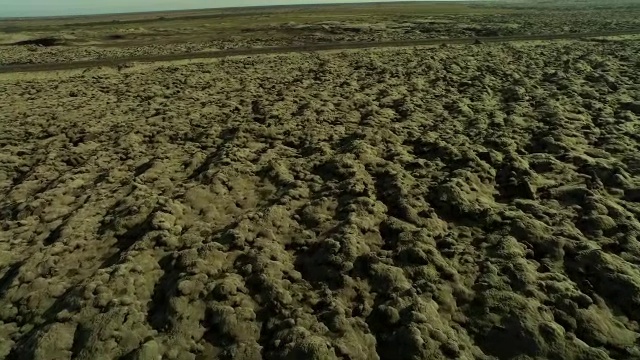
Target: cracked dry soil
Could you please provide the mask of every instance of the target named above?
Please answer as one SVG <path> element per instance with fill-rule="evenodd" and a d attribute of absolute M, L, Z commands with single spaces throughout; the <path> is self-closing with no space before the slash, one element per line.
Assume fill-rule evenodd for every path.
<path fill-rule="evenodd" d="M 0 76 L 0 359 L 639 359 L 640 281 L 640 121 L 640 46 L 635 42 L 555 42 L 302 54 L 143 65 L 117 71 L 109 68 L 48 74 L 9 74 Z"/>

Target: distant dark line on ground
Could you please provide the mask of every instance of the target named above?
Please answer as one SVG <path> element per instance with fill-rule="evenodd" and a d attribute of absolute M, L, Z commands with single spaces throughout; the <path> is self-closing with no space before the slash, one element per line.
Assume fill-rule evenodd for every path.
<path fill-rule="evenodd" d="M 372 42 L 353 42 L 314 44 L 291 46 L 234 49 L 204 52 L 152 55 L 79 61 L 60 63 L 28 64 L 18 64 L 0 65 L 0 73 L 51 71 L 98 67 L 105 66 L 116 66 L 134 62 L 150 62 L 216 58 L 222 58 L 234 56 L 247 56 L 271 54 L 279 54 L 337 50 L 350 50 L 380 48 L 403 47 L 454 44 L 458 45 L 484 43 L 494 43 L 524 41 L 576 39 L 593 37 L 630 35 L 640 34 L 640 29 L 622 31 L 532 35 L 487 37 L 431 39 Z"/>

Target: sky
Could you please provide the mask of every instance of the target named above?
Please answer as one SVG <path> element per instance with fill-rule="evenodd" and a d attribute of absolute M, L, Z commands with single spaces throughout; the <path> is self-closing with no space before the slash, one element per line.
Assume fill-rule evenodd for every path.
<path fill-rule="evenodd" d="M 0 0 L 0 18 L 5 17 L 57 16 L 64 15 L 73 15 L 130 12 L 155 11 L 186 9 L 250 6 L 265 5 L 284 5 L 318 3 L 346 3 L 371 2 L 372 0 L 296 0 L 105 0 L 101 1 L 89 0 Z M 384 1 L 401 1 L 399 0 L 380 0 Z"/>

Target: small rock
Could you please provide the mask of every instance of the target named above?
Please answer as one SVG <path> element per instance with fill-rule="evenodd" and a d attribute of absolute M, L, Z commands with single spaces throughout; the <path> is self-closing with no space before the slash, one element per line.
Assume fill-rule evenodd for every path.
<path fill-rule="evenodd" d="M 333 348 L 326 343 L 322 338 L 314 336 L 310 336 L 304 339 L 301 339 L 292 344 L 292 347 L 285 358 L 299 359 L 324 360 L 337 359 Z"/>
<path fill-rule="evenodd" d="M 429 319 L 423 314 L 419 312 L 415 311 L 412 311 L 411 314 L 412 322 L 417 323 L 429 323 Z"/>
<path fill-rule="evenodd" d="M 178 290 L 184 295 L 188 295 L 192 293 L 194 289 L 194 285 L 193 281 L 187 280 L 182 280 L 178 285 Z"/>
<path fill-rule="evenodd" d="M 150 340 L 141 346 L 138 350 L 134 356 L 134 359 L 139 360 L 154 360 L 161 359 L 161 353 L 159 344 L 154 340 Z"/>
<path fill-rule="evenodd" d="M 539 329 L 542 335 L 552 340 L 562 339 L 564 336 L 564 331 L 562 327 L 557 324 L 549 322 L 544 322 L 539 325 Z"/>
<path fill-rule="evenodd" d="M 56 315 L 56 319 L 60 322 L 65 322 L 71 319 L 72 317 L 72 315 L 67 309 L 63 310 Z"/>
<path fill-rule="evenodd" d="M 460 354 L 460 349 L 457 343 L 451 342 L 446 342 L 448 343 L 441 344 L 441 350 L 443 354 L 451 358 L 457 358 Z"/>
<path fill-rule="evenodd" d="M 159 239 L 159 243 L 170 248 L 176 248 L 180 245 L 180 241 L 178 237 L 177 236 L 166 233 L 164 233 Z"/>
<path fill-rule="evenodd" d="M 236 295 L 237 293 L 238 288 L 236 284 L 232 282 L 228 281 L 224 281 L 216 285 L 215 290 L 214 289 L 215 293 L 218 297 L 227 298 L 225 297 Z"/>
<path fill-rule="evenodd" d="M 196 359 L 196 355 L 189 352 L 182 352 L 178 357 L 177 359 L 180 360 L 194 360 Z"/>
<path fill-rule="evenodd" d="M 597 215 L 592 217 L 591 217 L 587 220 L 586 221 L 590 222 L 595 229 L 605 231 L 610 230 L 616 227 L 616 224 L 615 220 L 610 217 L 606 215 Z"/>
<path fill-rule="evenodd" d="M 410 264 L 421 265 L 429 265 L 429 259 L 423 250 L 415 247 L 410 247 L 402 251 L 400 255 L 401 259 Z"/>
<path fill-rule="evenodd" d="M 132 304 L 133 302 L 133 300 L 129 297 L 122 297 L 120 300 L 120 304 L 124 306 L 127 306 Z"/>
<path fill-rule="evenodd" d="M 152 228 L 159 230 L 169 230 L 175 225 L 176 217 L 170 214 L 162 212 L 157 212 L 152 220 Z"/>
<path fill-rule="evenodd" d="M 388 322 L 390 324 L 394 324 L 400 321 L 400 315 L 397 309 L 393 307 L 387 306 L 380 306 L 379 310 L 387 323 Z"/>
<path fill-rule="evenodd" d="M 572 299 L 582 308 L 587 308 L 593 304 L 593 300 L 588 296 L 585 294 L 581 293 L 577 295 Z"/>

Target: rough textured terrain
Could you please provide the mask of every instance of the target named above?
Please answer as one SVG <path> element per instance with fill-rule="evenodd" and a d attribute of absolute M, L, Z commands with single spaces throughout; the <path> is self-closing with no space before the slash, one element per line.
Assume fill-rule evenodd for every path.
<path fill-rule="evenodd" d="M 640 309 L 640 72 L 640 47 L 637 42 L 558 42 L 268 56 L 85 71 L 0 76 L 0 358 L 16 359 L 506 359 L 639 359 Z"/>
<path fill-rule="evenodd" d="M 156 13 L 123 15 L 102 15 L 91 17 L 36 19 L 0 20 L 0 66 L 10 64 L 67 62 L 71 61 L 202 52 L 228 49 L 310 45 L 343 42 L 371 42 L 421 40 L 439 38 L 489 37 L 636 31 L 640 33 L 640 4 L 623 1 L 600 1 L 596 4 L 581 2 L 569 6 L 528 1 L 523 5 L 516 2 L 428 2 L 290 7 L 276 7 L 260 9 L 210 10 L 191 12 Z"/>

